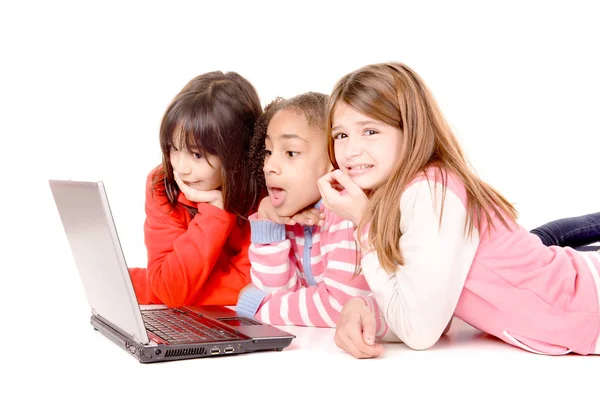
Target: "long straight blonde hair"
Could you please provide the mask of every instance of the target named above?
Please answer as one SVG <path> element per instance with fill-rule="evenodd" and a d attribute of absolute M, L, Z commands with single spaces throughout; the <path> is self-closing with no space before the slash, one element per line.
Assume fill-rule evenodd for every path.
<path fill-rule="evenodd" d="M 328 113 L 328 145 L 330 159 L 335 168 L 339 168 L 335 159 L 334 144 L 331 132 L 336 104 L 343 102 L 365 115 L 400 129 L 402 135 L 400 155 L 388 180 L 369 194 L 371 204 L 357 227 L 361 233 L 366 225 L 370 223 L 368 245 L 377 251 L 380 263 L 384 269 L 393 273 L 404 261 L 399 245 L 400 233 L 400 198 L 407 185 L 421 172 L 432 165 L 443 179 L 442 205 L 446 192 L 447 171 L 454 173 L 464 184 L 467 194 L 467 218 L 464 231 L 470 236 L 475 226 L 480 227 L 484 220 L 493 229 L 493 215 L 497 216 L 505 226 L 510 227 L 507 219 L 513 222 L 518 218 L 514 207 L 498 192 L 479 178 L 470 166 L 459 143 L 439 109 L 431 93 L 421 78 L 406 65 L 396 62 L 367 65 L 346 75 L 337 82 L 330 98 Z"/>

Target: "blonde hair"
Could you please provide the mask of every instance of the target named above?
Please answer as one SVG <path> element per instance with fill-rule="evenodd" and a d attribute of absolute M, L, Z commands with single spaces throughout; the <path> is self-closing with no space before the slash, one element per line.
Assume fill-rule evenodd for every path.
<path fill-rule="evenodd" d="M 400 213 L 399 200 L 407 185 L 420 173 L 433 166 L 443 181 L 442 204 L 446 193 L 447 170 L 461 179 L 467 192 L 467 218 L 464 228 L 470 237 L 475 226 L 480 227 L 484 221 L 493 228 L 492 212 L 509 228 L 507 218 L 514 222 L 518 216 L 516 210 L 505 198 L 489 185 L 482 181 L 471 168 L 455 136 L 439 109 L 432 95 L 420 77 L 406 65 L 395 62 L 389 62 L 365 66 L 345 76 L 337 82 L 330 97 L 328 116 L 328 149 L 332 164 L 338 168 L 335 158 L 333 139 L 331 135 L 332 120 L 336 104 L 343 102 L 365 115 L 397 128 L 402 132 L 401 153 L 388 180 L 370 193 L 370 204 L 358 227 L 358 232 L 362 232 L 365 224 L 370 223 L 368 245 L 377 251 L 380 263 L 385 270 L 392 272 L 404 261 L 399 245 L 400 233 Z M 443 206 L 440 215 L 440 224 L 443 211 Z"/>

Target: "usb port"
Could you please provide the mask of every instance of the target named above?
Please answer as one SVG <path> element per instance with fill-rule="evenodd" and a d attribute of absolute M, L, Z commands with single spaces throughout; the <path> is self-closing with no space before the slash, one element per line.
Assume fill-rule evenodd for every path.
<path fill-rule="evenodd" d="M 230 353 L 234 352 L 234 348 L 235 347 L 229 346 L 224 349 L 224 353 Z"/>
<path fill-rule="evenodd" d="M 213 355 L 218 354 L 220 353 L 220 349 L 218 348 L 213 348 L 212 350 L 211 348 L 210 354 Z"/>

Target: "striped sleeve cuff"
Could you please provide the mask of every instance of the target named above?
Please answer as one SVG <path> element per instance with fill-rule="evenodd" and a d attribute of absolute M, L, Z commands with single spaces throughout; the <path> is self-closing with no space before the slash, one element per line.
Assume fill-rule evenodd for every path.
<path fill-rule="evenodd" d="M 355 229 L 353 233 L 353 237 L 355 241 L 359 244 L 362 256 L 363 257 L 374 250 L 374 248 L 369 245 L 368 240 L 368 228 L 365 228 L 362 235 L 359 235 L 358 229 Z"/>
<path fill-rule="evenodd" d="M 240 294 L 236 307 L 236 312 L 240 315 L 245 317 L 254 318 L 257 312 L 260 307 L 263 300 L 268 294 L 268 293 L 254 287 L 249 287 Z"/>
<path fill-rule="evenodd" d="M 369 308 L 371 312 L 375 315 L 376 325 L 376 338 L 381 339 L 387 334 L 388 330 L 387 324 L 385 322 L 378 306 L 373 298 L 369 296 L 360 295 L 359 297 L 363 299 Z"/>
<path fill-rule="evenodd" d="M 285 225 L 276 223 L 272 221 L 268 220 L 250 220 L 251 228 L 251 239 L 252 243 L 259 244 L 267 244 L 284 241 L 286 237 L 285 232 Z"/>

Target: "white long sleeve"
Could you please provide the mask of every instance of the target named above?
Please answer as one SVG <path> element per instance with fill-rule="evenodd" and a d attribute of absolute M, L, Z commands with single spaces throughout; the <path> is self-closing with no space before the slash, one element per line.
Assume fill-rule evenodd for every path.
<path fill-rule="evenodd" d="M 479 232 L 475 229 L 470 239 L 465 232 L 466 209 L 458 196 L 447 188 L 443 206 L 443 219 L 440 227 L 439 219 L 442 203 L 442 185 L 433 181 L 422 180 L 409 186 L 400 198 L 401 216 L 400 228 L 402 233 L 400 240 L 400 247 L 404 260 L 404 265 L 400 266 L 395 273 L 386 272 L 380 265 L 376 251 L 365 253 L 361 263 L 364 275 L 372 291 L 389 328 L 400 340 L 413 349 L 426 349 L 436 344 L 453 315 L 476 252 L 479 242 Z"/>

